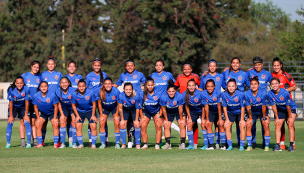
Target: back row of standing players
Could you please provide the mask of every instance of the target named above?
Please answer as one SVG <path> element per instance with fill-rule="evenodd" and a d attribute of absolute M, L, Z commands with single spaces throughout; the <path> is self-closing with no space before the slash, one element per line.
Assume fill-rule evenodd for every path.
<path fill-rule="evenodd" d="M 296 89 L 295 83 L 290 75 L 284 71 L 283 62 L 276 57 L 273 61 L 274 72 L 271 73 L 262 69 L 263 60 L 260 56 L 253 59 L 254 67 L 246 72 L 239 69 L 241 63 L 240 59 L 235 57 L 231 61 L 231 67 L 221 74 L 217 72 L 217 63 L 214 59 L 208 62 L 209 71 L 205 72 L 200 81 L 199 76 L 193 73 L 191 64 L 185 63 L 182 68 L 184 73 L 178 76 L 176 81 L 171 73 L 163 71 L 165 65 L 162 59 L 155 61 L 156 72 L 146 79 L 142 73 L 135 70 L 135 63 L 131 57 L 125 64 L 126 72 L 122 73 L 115 85 L 107 74 L 101 71 L 101 62 L 97 58 L 93 62 L 93 72 L 89 73 L 84 81 L 81 75 L 74 74 L 77 68 L 75 62 L 71 61 L 68 65 L 69 74 L 63 77 L 61 73 L 54 70 L 56 65 L 52 56 L 47 62 L 48 71 L 39 74 L 40 64 L 37 60 L 31 63 L 31 71 L 22 75 L 22 77 L 17 77 L 7 93 L 10 101 L 8 125 L 7 130 L 7 148 L 10 148 L 10 137 L 15 116 L 19 113 L 22 118 L 20 125 L 20 137 L 24 146 L 24 125 L 28 136 L 27 148 L 31 147 L 31 135 L 33 135 L 35 147 L 43 147 L 47 120 L 50 119 L 53 127 L 54 147 L 65 148 L 66 123 L 68 122 L 68 131 L 70 146 L 76 148 L 83 148 L 82 131 L 82 123 L 86 117 L 89 121 L 89 136 L 92 141 L 92 148 L 96 148 L 97 132 L 97 120 L 95 113 L 97 107 L 100 113 L 99 123 L 100 127 L 99 132 L 101 143 L 100 148 L 106 148 L 107 132 L 106 120 L 112 112 L 115 128 L 116 148 L 126 148 L 126 128 L 131 126 L 127 123 L 133 122 L 135 129 L 135 140 L 137 149 L 147 149 L 147 126 L 151 118 L 155 120 L 156 136 L 156 149 L 160 149 L 162 131 L 161 127 L 163 124 L 166 143 L 162 149 L 171 149 L 170 138 L 171 134 L 170 127 L 175 117 L 179 123 L 181 140 L 180 149 L 195 149 L 197 145 L 198 130 L 196 121 L 200 118 L 204 141 L 203 150 L 211 150 L 217 148 L 224 150 L 232 150 L 231 129 L 232 124 L 236 120 L 239 149 L 243 151 L 246 137 L 248 145 L 247 152 L 256 146 L 255 137 L 255 127 L 257 119 L 260 118 L 263 128 L 263 148 L 268 152 L 270 138 L 268 109 L 267 104 L 271 104 L 276 118 L 276 141 L 275 152 L 285 148 L 284 139 L 285 132 L 281 134 L 280 130 L 286 118 L 290 134 L 290 144 L 289 151 L 294 151 L 294 122 L 296 115 L 296 106 L 288 92 Z M 272 89 L 267 95 L 267 82 L 271 83 Z M 189 140 L 189 146 L 185 148 L 186 130 Z M 120 93 L 117 87 L 124 84 L 124 92 Z M 252 87 L 244 94 L 245 86 Z M 287 90 L 283 89 L 286 84 L 290 85 Z M 215 136 L 212 129 L 213 123 L 215 127 Z M 141 148 L 141 137 L 144 144 Z M 144 84 L 144 92 L 140 84 Z M 122 146 L 118 145 L 121 138 Z M 222 93 L 221 88 L 227 90 Z M 179 86 L 180 93 L 176 92 Z M 22 82 L 28 87 L 23 87 Z M 219 148 L 220 140 L 222 144 Z M 216 140 L 214 145 L 214 136 Z"/>

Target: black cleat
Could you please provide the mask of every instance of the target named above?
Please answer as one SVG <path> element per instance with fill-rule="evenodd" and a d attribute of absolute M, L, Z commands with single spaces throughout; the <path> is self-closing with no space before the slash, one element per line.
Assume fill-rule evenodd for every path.
<path fill-rule="evenodd" d="M 253 149 L 257 147 L 257 144 L 256 143 L 252 143 L 252 147 Z"/>

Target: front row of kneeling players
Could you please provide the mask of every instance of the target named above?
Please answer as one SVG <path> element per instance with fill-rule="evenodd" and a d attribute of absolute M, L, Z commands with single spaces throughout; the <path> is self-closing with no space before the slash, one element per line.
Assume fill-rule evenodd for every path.
<path fill-rule="evenodd" d="M 202 118 L 201 124 L 204 137 L 204 146 L 200 149 L 207 150 L 214 150 L 214 135 L 212 129 L 213 123 L 217 123 L 219 127 L 221 143 L 221 150 L 232 150 L 231 127 L 234 122 L 238 123 L 240 127 L 240 146 L 239 150 L 243 152 L 246 138 L 248 144 L 247 151 L 252 150 L 251 143 L 251 125 L 260 118 L 265 131 L 265 143 L 264 150 L 269 151 L 270 136 L 268 110 L 267 104 L 271 104 L 275 117 L 276 135 L 276 143 L 274 151 L 280 151 L 280 130 L 286 119 L 289 131 L 290 144 L 289 151 L 293 151 L 294 127 L 296 104 L 290 99 L 290 95 L 286 90 L 279 87 L 280 83 L 279 78 L 273 78 L 270 83 L 272 88 L 267 95 L 266 91 L 259 91 L 259 81 L 257 76 L 250 79 L 250 90 L 244 93 L 238 90 L 235 79 L 230 79 L 227 84 L 227 90 L 222 93 L 214 91 L 215 83 L 212 79 L 207 80 L 204 91 L 197 90 L 196 82 L 192 79 L 187 82 L 187 89 L 182 95 L 177 91 L 173 81 L 169 81 L 166 95 L 154 92 L 154 80 L 148 76 L 145 84 L 143 93 L 136 93 L 131 83 L 124 84 L 124 92 L 120 93 L 118 89 L 112 86 L 114 82 L 109 78 L 105 79 L 98 95 L 91 90 L 87 89 L 85 80 L 81 79 L 78 83 L 78 89 L 72 88 L 68 78 L 62 77 L 60 81 L 61 88 L 55 93 L 48 92 L 48 82 L 41 82 L 39 88 L 39 92 L 35 94 L 33 99 L 34 110 L 37 116 L 37 121 L 36 125 L 37 129 L 38 148 L 43 147 L 42 142 L 42 133 L 41 129 L 45 120 L 50 119 L 53 127 L 54 147 L 58 149 L 59 133 L 61 128 L 65 128 L 65 124 L 61 122 L 66 122 L 66 118 L 71 114 L 73 125 L 76 129 L 76 135 L 73 135 L 74 149 L 79 142 L 78 148 L 83 148 L 82 126 L 86 117 L 89 121 L 92 137 L 92 148 L 96 148 L 97 134 L 97 125 L 96 108 L 100 109 L 101 115 L 99 120 L 100 128 L 100 136 L 101 144 L 100 148 L 105 148 L 105 124 L 110 113 L 112 113 L 115 126 L 115 135 L 116 143 L 115 148 L 126 149 L 126 134 L 127 121 L 132 118 L 135 129 L 136 148 L 140 150 L 141 144 L 141 137 L 144 144 L 141 149 L 148 148 L 147 142 L 148 138 L 146 130 L 150 119 L 154 118 L 156 133 L 156 142 L 155 149 L 160 149 L 159 142 L 160 144 L 162 134 L 161 127 L 163 124 L 166 144 L 162 149 L 171 149 L 170 139 L 171 133 L 170 128 L 174 118 L 179 122 L 181 143 L 179 149 L 194 149 L 192 125 L 196 122 L 198 118 Z M 11 105 L 9 110 L 11 122 L 18 112 L 25 115 L 23 119 L 28 137 L 30 139 L 31 133 L 31 128 L 27 114 L 29 94 L 28 88 L 24 84 L 23 77 L 17 77 L 11 88 L 9 100 Z M 185 147 L 186 131 L 186 125 L 189 142 L 189 146 Z M 12 123 L 8 123 L 7 134 L 11 133 L 11 129 Z M 60 120 L 60 129 L 59 128 L 58 112 L 63 115 Z M 60 135 L 61 141 L 65 141 L 65 135 Z M 122 143 L 121 148 L 119 144 L 120 138 Z M 31 145 L 29 140 L 27 148 Z"/>

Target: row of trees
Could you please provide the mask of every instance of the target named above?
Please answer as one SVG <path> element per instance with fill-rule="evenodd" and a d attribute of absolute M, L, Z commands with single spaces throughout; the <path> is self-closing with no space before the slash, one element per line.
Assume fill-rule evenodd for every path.
<path fill-rule="evenodd" d="M 142 71 L 146 76 L 154 72 L 154 61 L 162 57 L 165 61 L 167 70 L 171 71 L 175 76 L 181 73 L 181 64 L 187 60 L 194 65 L 194 72 L 201 73 L 202 64 L 206 63 L 209 51 L 213 53 L 211 57 L 221 62 L 228 62 L 231 57 L 236 56 L 246 60 L 258 55 L 270 60 L 275 56 L 279 56 L 286 60 L 300 60 L 303 56 L 303 23 L 299 21 L 292 22 L 287 14 L 269 1 L 260 4 L 250 0 L 157 0 L 153 1 L 139 0 L 107 0 L 103 1 L 93 0 L 8 0 L 0 2 L 0 75 L 0 81 L 12 81 L 16 76 L 30 70 L 30 61 L 38 60 L 43 63 L 42 70 L 46 70 L 45 64 L 48 56 L 53 54 L 56 58 L 57 70 L 67 74 L 64 64 L 73 59 L 77 64 L 78 68 L 77 73 L 84 76 L 92 70 L 91 63 L 94 58 L 99 57 L 103 63 L 102 70 L 109 74 L 115 81 L 124 70 L 124 63 L 131 54 L 136 59 L 136 70 Z M 62 46 L 65 46 L 65 57 L 62 56 Z M 303 15 L 303 9 L 298 13 Z M 62 30 L 64 30 L 64 42 Z"/>

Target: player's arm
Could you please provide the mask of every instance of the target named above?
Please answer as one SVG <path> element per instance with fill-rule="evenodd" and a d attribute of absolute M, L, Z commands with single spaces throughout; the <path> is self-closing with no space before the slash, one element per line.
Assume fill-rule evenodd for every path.
<path fill-rule="evenodd" d="M 178 107 L 179 114 L 181 121 L 183 118 L 183 105 L 181 105 Z"/>
<path fill-rule="evenodd" d="M 246 106 L 247 112 L 250 119 L 252 119 L 252 114 L 251 105 L 247 105 L 249 106 Z"/>
<path fill-rule="evenodd" d="M 187 119 L 191 119 L 190 110 L 189 105 L 187 104 L 185 104 L 186 113 L 187 115 Z"/>
<path fill-rule="evenodd" d="M 204 114 L 205 114 L 203 118 L 207 117 L 206 118 L 206 121 L 209 121 L 209 106 L 207 103 L 204 107 Z"/>
<path fill-rule="evenodd" d="M 124 120 L 123 113 L 123 105 L 120 103 L 118 103 L 118 107 L 119 113 L 121 120 Z"/>
<path fill-rule="evenodd" d="M 292 85 L 294 86 L 289 87 L 286 89 L 288 92 L 295 91 L 297 87 L 295 86 L 297 85 Z"/>
<path fill-rule="evenodd" d="M 57 119 L 58 111 L 58 103 L 57 103 L 53 105 L 54 107 L 54 119 Z M 62 113 L 62 115 L 63 115 L 63 114 Z"/>
<path fill-rule="evenodd" d="M 166 107 L 165 106 L 161 106 L 162 114 L 164 118 L 164 120 L 168 121 L 167 112 L 166 111 Z"/>
<path fill-rule="evenodd" d="M 61 115 L 64 115 L 61 104 L 60 100 L 58 103 L 58 109 Z"/>

